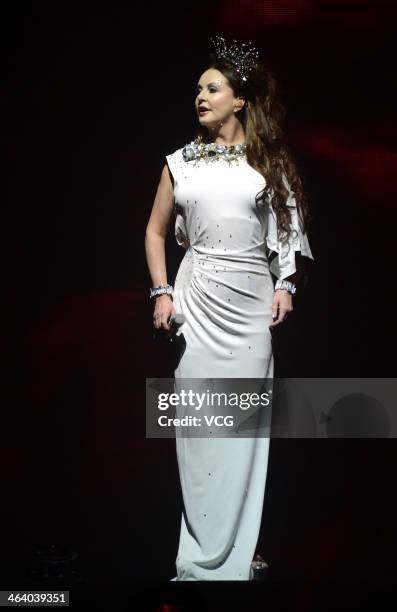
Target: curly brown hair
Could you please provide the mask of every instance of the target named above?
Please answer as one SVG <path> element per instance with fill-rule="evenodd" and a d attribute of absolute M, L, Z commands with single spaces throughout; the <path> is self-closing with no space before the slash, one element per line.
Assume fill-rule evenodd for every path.
<path fill-rule="evenodd" d="M 282 242 L 287 242 L 291 233 L 291 213 L 286 203 L 289 194 L 281 178 L 284 174 L 294 195 L 303 233 L 307 232 L 313 217 L 309 209 L 309 198 L 304 189 L 297 167 L 297 163 L 288 145 L 282 141 L 284 133 L 280 124 L 287 111 L 287 107 L 280 102 L 277 82 L 263 61 L 257 61 L 247 80 L 243 83 L 236 74 L 233 64 L 224 58 L 217 58 L 211 52 L 208 68 L 218 69 L 227 79 L 235 97 L 242 96 L 245 100 L 245 105 L 235 114 L 242 124 L 245 134 L 246 152 L 247 162 L 265 178 L 267 184 L 257 197 L 271 197 L 271 204 L 277 216 L 279 231 L 279 237 Z M 197 137 L 203 142 L 210 142 L 210 136 L 207 128 L 199 123 Z"/>

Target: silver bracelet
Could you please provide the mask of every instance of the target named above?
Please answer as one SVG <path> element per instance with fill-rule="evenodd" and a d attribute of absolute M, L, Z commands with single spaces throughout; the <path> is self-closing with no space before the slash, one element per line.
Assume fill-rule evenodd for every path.
<path fill-rule="evenodd" d="M 275 286 L 275 290 L 280 289 L 285 289 L 292 295 L 296 293 L 296 285 L 289 281 L 277 279 Z"/>
<path fill-rule="evenodd" d="M 150 291 L 150 299 L 159 295 L 166 294 L 173 296 L 173 288 L 171 285 L 167 284 L 168 285 L 160 285 L 156 287 L 151 288 Z"/>

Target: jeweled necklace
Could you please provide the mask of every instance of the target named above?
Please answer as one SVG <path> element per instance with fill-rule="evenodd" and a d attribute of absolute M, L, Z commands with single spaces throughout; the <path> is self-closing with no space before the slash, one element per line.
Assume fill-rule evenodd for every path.
<path fill-rule="evenodd" d="M 239 160 L 245 156 L 246 152 L 246 143 L 241 143 L 229 146 L 216 143 L 204 143 L 199 135 L 194 141 L 192 141 L 183 148 L 182 153 L 184 161 L 188 162 L 193 161 L 195 166 L 201 159 L 207 163 L 212 163 L 219 160 L 224 160 L 230 163 L 235 162 L 239 165 Z"/>

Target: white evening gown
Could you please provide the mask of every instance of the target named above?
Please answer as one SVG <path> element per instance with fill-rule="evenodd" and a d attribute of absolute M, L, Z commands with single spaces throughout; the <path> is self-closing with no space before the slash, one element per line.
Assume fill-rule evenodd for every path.
<path fill-rule="evenodd" d="M 174 304 L 176 312 L 185 314 L 186 320 L 178 332 L 184 334 L 186 347 L 174 374 L 176 380 L 186 378 L 273 378 L 272 338 L 268 326 L 272 322 L 273 282 L 269 270 L 279 279 L 295 273 L 295 250 L 313 259 L 307 236 L 301 230 L 294 197 L 285 178 L 292 215 L 292 225 L 297 231 L 286 247 L 278 241 L 276 216 L 268 199 L 255 200 L 265 184 L 265 178 L 249 165 L 244 157 L 232 162 L 221 159 L 214 161 L 196 160 L 184 161 L 181 148 L 165 156 L 174 179 L 175 213 L 175 234 L 177 242 L 186 249 L 174 283 Z M 251 580 L 250 566 L 254 556 L 261 522 L 268 461 L 270 437 L 253 437 L 244 438 L 176 437 L 176 449 L 183 500 L 179 546 L 176 562 L 177 576 L 171 580 Z M 279 254 L 269 265 L 265 247 Z"/>

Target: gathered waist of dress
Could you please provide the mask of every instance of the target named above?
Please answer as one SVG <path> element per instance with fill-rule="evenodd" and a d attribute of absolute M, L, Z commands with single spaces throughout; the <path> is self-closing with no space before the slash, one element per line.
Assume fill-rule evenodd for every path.
<path fill-rule="evenodd" d="M 259 247 L 246 252 L 243 252 L 231 249 L 224 250 L 216 249 L 204 249 L 190 244 L 187 248 L 187 253 L 194 255 L 194 257 L 202 266 L 216 264 L 231 268 L 236 268 L 241 269 L 242 267 L 249 270 L 260 270 L 262 267 L 268 269 L 269 265 L 264 246 L 263 249 Z"/>

